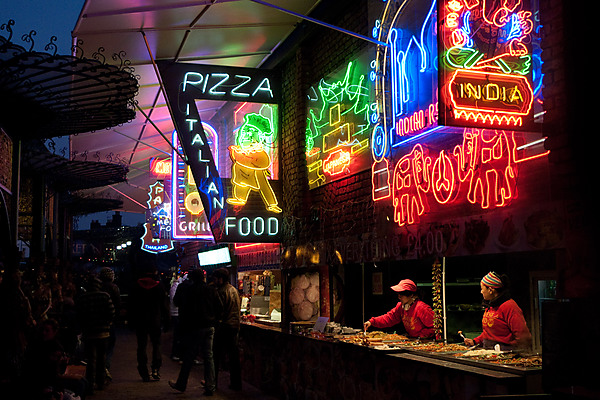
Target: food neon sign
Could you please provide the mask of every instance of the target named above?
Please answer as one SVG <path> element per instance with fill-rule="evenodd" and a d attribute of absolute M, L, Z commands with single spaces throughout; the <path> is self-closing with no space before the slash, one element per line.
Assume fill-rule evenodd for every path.
<path fill-rule="evenodd" d="M 273 154 L 277 154 L 278 142 L 277 104 L 279 100 L 280 84 L 275 74 L 266 70 L 164 62 L 158 62 L 158 66 L 166 91 L 178 138 L 197 189 L 197 195 L 190 192 L 183 202 L 183 207 L 190 211 L 199 211 L 199 199 L 216 242 L 280 242 L 281 211 L 277 199 L 280 186 L 273 178 L 277 175 L 275 169 L 278 164 L 273 162 Z M 227 159 L 219 159 L 218 148 L 211 147 L 210 133 L 201 119 L 196 101 L 200 99 L 218 100 L 243 104 L 231 116 L 227 107 L 226 122 L 214 127 L 221 143 L 236 143 L 228 147 L 229 153 Z M 255 109 L 242 112 L 245 104 L 256 105 Z M 243 124 L 231 122 L 242 116 Z M 256 201 L 261 201 L 263 208 L 256 207 Z"/>

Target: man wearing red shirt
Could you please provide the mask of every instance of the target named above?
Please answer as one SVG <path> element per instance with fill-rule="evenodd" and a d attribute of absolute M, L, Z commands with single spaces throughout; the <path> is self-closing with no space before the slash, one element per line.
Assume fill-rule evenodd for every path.
<path fill-rule="evenodd" d="M 471 346 L 478 344 L 488 349 L 495 348 L 497 344 L 499 349 L 504 351 L 519 348 L 525 348 L 530 346 L 531 340 L 531 334 L 528 328 L 522 311 L 515 301 L 511 298 L 508 289 L 508 278 L 505 274 L 501 276 L 494 272 L 489 272 L 482 280 L 480 284 L 483 298 L 486 309 L 482 319 L 482 324 L 483 332 L 474 339 L 465 339 L 465 344 Z"/>
<path fill-rule="evenodd" d="M 402 322 L 405 329 L 409 337 L 428 338 L 433 337 L 435 333 L 433 323 L 434 313 L 430 306 L 418 299 L 416 292 L 418 287 L 412 280 L 406 279 L 401 281 L 396 285 L 390 288 L 398 293 L 398 297 L 399 301 L 395 307 L 385 314 L 377 317 L 373 317 L 364 323 L 365 332 L 371 325 L 377 328 L 386 328 L 391 327 Z"/>

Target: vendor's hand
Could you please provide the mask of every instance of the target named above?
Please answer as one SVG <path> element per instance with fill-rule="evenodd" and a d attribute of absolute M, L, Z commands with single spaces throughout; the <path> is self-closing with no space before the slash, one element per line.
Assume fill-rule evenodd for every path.
<path fill-rule="evenodd" d="M 468 346 L 474 346 L 475 344 L 474 340 L 469 338 L 465 338 L 464 340 L 464 344 Z"/>
<path fill-rule="evenodd" d="M 371 325 L 370 321 L 365 321 L 363 325 L 364 331 L 367 331 Z"/>

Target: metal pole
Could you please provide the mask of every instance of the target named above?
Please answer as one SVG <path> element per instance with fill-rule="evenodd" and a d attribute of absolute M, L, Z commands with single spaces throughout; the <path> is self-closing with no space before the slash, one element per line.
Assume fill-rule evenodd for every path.
<path fill-rule="evenodd" d="M 12 236 L 11 238 L 15 247 L 18 243 L 19 211 L 20 192 L 21 152 L 22 143 L 20 139 L 15 139 L 13 143 L 12 166 L 11 199 L 11 214 L 12 218 L 11 222 Z"/>
<path fill-rule="evenodd" d="M 443 324 L 443 335 L 444 343 L 447 343 L 447 339 L 446 314 L 446 297 L 445 299 L 446 290 L 445 273 L 446 259 L 444 256 L 442 259 L 442 302 Z"/>
<path fill-rule="evenodd" d="M 267 6 L 297 17 L 314 23 L 322 26 L 327 27 L 360 39 L 368 41 L 375 44 L 387 47 L 387 43 L 382 42 L 378 40 L 344 29 L 324 22 L 292 11 L 261 0 L 250 0 L 250 1 Z"/>

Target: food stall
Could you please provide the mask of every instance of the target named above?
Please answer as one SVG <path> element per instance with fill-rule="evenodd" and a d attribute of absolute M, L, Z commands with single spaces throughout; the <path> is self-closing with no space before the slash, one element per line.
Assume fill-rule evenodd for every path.
<path fill-rule="evenodd" d="M 465 347 L 456 327 L 462 327 L 471 338 L 480 329 L 482 312 L 478 273 L 462 263 L 463 270 L 471 270 L 473 277 L 469 280 L 463 275 L 441 269 L 441 263 L 432 262 L 429 269 L 417 276 L 422 296 L 426 302 L 433 305 L 440 328 L 437 340 L 422 340 L 410 339 L 401 332 L 402 327 L 364 332 L 356 321 L 364 320 L 362 314 L 376 308 L 373 297 L 390 298 L 385 296 L 388 282 L 391 278 L 383 263 L 363 263 L 359 271 L 356 266 L 346 266 L 346 272 L 359 280 L 359 289 L 346 275 L 344 281 L 347 291 L 364 303 L 363 308 L 353 306 L 345 312 L 355 317 L 333 321 L 330 303 L 332 282 L 335 278 L 334 270 L 338 272 L 344 268 L 318 266 L 285 268 L 287 264 L 284 258 L 282 307 L 284 314 L 282 326 L 274 326 L 259 319 L 252 321 L 246 320 L 241 329 L 242 362 L 245 379 L 266 392 L 285 397 L 320 396 L 331 399 L 342 393 L 344 399 L 393 398 L 466 398 L 478 398 L 485 395 L 509 395 L 529 393 L 542 393 L 542 355 L 535 350 L 524 352 L 506 352 Z M 317 284 L 328 287 L 326 291 L 319 289 L 319 298 L 312 302 L 313 294 L 309 289 Z M 372 273 L 382 273 L 381 281 L 373 285 Z M 394 270 L 398 269 L 397 263 L 392 262 L 390 267 Z M 436 292 L 442 297 L 436 299 Z"/>
<path fill-rule="evenodd" d="M 242 325 L 244 378 L 266 392 L 286 397 L 299 396 L 320 396 L 333 399 L 341 393 L 344 399 L 433 398 L 440 396 L 444 398 L 477 398 L 482 395 L 501 395 L 538 392 L 541 379 L 541 357 L 537 355 L 470 350 L 460 344 L 445 344 L 441 342 L 417 342 L 398 335 L 387 334 L 377 331 L 367 333 L 337 334 L 314 332 L 308 330 L 298 333 L 291 333 L 257 324 Z"/>

